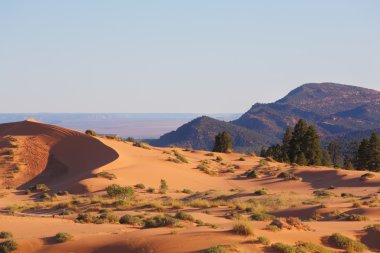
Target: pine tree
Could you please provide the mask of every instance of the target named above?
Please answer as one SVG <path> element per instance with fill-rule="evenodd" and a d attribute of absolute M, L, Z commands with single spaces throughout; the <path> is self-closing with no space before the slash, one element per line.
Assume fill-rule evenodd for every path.
<path fill-rule="evenodd" d="M 332 163 L 330 155 L 328 151 L 327 150 L 323 150 L 322 153 L 322 160 L 321 162 L 323 166 L 327 166 L 328 167 L 332 165 Z"/>
<path fill-rule="evenodd" d="M 310 125 L 307 130 L 307 131 L 304 136 L 303 141 L 303 150 L 302 150 L 306 158 L 308 165 L 321 165 L 322 155 L 321 149 L 320 146 L 320 142 L 318 134 L 315 128 L 315 127 Z"/>
<path fill-rule="evenodd" d="M 215 136 L 215 140 L 214 145 L 213 152 L 227 153 L 232 152 L 232 139 L 230 135 L 226 132 L 225 131 L 220 133 Z"/>
<path fill-rule="evenodd" d="M 296 162 L 298 165 L 308 165 L 308 162 L 303 152 L 302 152 L 295 158 L 297 159 Z"/>
<path fill-rule="evenodd" d="M 289 127 L 288 126 L 284 135 L 281 150 L 282 148 L 282 161 L 285 162 L 290 162 L 289 156 L 290 152 L 290 148 L 292 137 L 292 128 Z"/>
<path fill-rule="evenodd" d="M 290 142 L 289 153 L 289 158 L 291 162 L 297 162 L 298 159 L 304 149 L 304 137 L 308 129 L 308 126 L 305 120 L 301 119 L 300 119 L 295 126 L 292 134 L 292 138 Z"/>
<path fill-rule="evenodd" d="M 335 167 L 342 167 L 342 160 L 340 156 L 340 147 L 338 143 L 334 141 L 329 143 L 327 149 L 331 158 L 332 163 L 334 166 Z"/>
<path fill-rule="evenodd" d="M 380 136 L 375 132 L 373 132 L 369 140 L 368 147 L 368 170 L 375 171 L 380 171 Z"/>
<path fill-rule="evenodd" d="M 356 168 L 360 170 L 367 170 L 369 166 L 369 144 L 369 140 L 365 138 L 361 141 L 361 142 L 357 151 L 357 153 L 355 161 Z"/>

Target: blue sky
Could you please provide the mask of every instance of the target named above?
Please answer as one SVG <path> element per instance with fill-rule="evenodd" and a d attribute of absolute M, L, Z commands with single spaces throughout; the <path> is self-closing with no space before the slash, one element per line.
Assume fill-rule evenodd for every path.
<path fill-rule="evenodd" d="M 253 103 L 275 101 L 303 83 L 328 81 L 350 84 L 380 90 L 380 1 L 374 0 L 352 1 L 348 0 L 292 1 L 269 0 L 253 1 L 194 0 L 190 1 L 121 1 L 107 0 L 23 1 L 0 1 L 0 86 L 2 95 L 0 101 L 0 112 L 199 112 L 204 113 L 227 112 L 245 112 Z"/>

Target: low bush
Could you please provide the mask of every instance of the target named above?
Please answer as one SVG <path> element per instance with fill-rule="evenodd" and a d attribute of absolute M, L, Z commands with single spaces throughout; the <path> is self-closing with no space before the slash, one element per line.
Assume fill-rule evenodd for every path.
<path fill-rule="evenodd" d="M 151 187 L 149 187 L 148 189 L 147 187 L 147 192 L 150 193 L 154 193 L 155 191 L 155 189 Z"/>
<path fill-rule="evenodd" d="M 176 158 L 168 157 L 167 160 L 168 161 L 176 163 L 180 163 L 181 161 L 180 160 Z"/>
<path fill-rule="evenodd" d="M 73 236 L 71 234 L 63 232 L 60 232 L 55 235 L 55 239 L 58 243 L 62 243 L 73 239 Z"/>
<path fill-rule="evenodd" d="M 275 216 L 262 212 L 257 212 L 253 214 L 249 217 L 253 220 L 258 221 L 270 221 L 274 219 L 275 217 Z"/>
<path fill-rule="evenodd" d="M 93 130 L 89 129 L 85 131 L 85 134 L 92 136 L 97 136 L 97 133 Z"/>
<path fill-rule="evenodd" d="M 277 178 L 281 178 L 285 180 L 300 180 L 301 178 L 295 175 L 293 174 L 295 173 L 289 172 L 281 172 L 277 177 Z"/>
<path fill-rule="evenodd" d="M 205 253 L 226 253 L 228 252 L 226 247 L 222 245 L 215 245 L 217 246 L 213 246 L 206 250 Z"/>
<path fill-rule="evenodd" d="M 376 174 L 370 173 L 366 173 L 364 174 L 360 177 L 361 182 L 362 181 L 366 181 L 376 176 L 374 175 Z"/>
<path fill-rule="evenodd" d="M 175 219 L 176 218 L 180 220 L 182 220 L 193 221 L 191 222 L 195 221 L 194 217 L 191 215 L 182 211 L 178 211 L 175 215 Z"/>
<path fill-rule="evenodd" d="M 45 184 L 35 184 L 37 185 L 30 186 L 28 189 L 31 191 L 37 191 L 41 192 L 48 191 L 51 189 Z"/>
<path fill-rule="evenodd" d="M 282 243 L 275 243 L 271 245 L 271 248 L 277 252 L 284 253 L 297 253 L 297 248 L 294 246 Z"/>
<path fill-rule="evenodd" d="M 261 159 L 259 163 L 261 164 L 259 165 L 265 166 L 269 165 L 268 161 L 264 159 Z"/>
<path fill-rule="evenodd" d="M 266 246 L 270 244 L 270 240 L 266 237 L 262 236 L 259 236 L 256 240 L 255 242 L 258 243 L 262 244 Z"/>
<path fill-rule="evenodd" d="M 253 193 L 256 195 L 266 195 L 267 193 L 265 189 L 263 188 L 258 190 L 257 190 Z"/>
<path fill-rule="evenodd" d="M 134 191 L 132 187 L 123 187 L 119 185 L 115 184 L 109 185 L 111 186 L 106 187 L 106 190 L 107 194 L 109 197 L 118 198 L 124 199 L 132 197 L 134 193 Z"/>
<path fill-rule="evenodd" d="M 249 221 L 237 220 L 233 225 L 232 232 L 234 232 L 236 234 L 248 236 L 249 235 L 253 235 L 253 229 L 252 225 Z"/>
<path fill-rule="evenodd" d="M 128 214 L 123 216 L 119 219 L 119 223 L 121 224 L 138 225 L 142 225 L 145 223 L 140 219 L 141 218 L 137 216 L 129 215 Z"/>
<path fill-rule="evenodd" d="M 18 245 L 15 241 L 11 240 L 7 240 L 7 241 L 0 242 L 0 253 L 7 253 L 12 251 L 17 250 L 18 246 Z"/>
<path fill-rule="evenodd" d="M 223 159 L 221 156 L 217 156 L 215 160 L 216 162 L 220 162 L 224 160 Z"/>
<path fill-rule="evenodd" d="M 205 156 L 214 156 L 214 153 L 206 153 Z"/>
<path fill-rule="evenodd" d="M 137 147 L 145 149 L 150 150 L 150 148 L 147 144 L 140 142 L 134 142 L 133 145 L 135 147 Z"/>
<path fill-rule="evenodd" d="M 168 190 L 168 186 L 166 181 L 165 179 L 161 179 L 160 184 L 159 192 L 162 194 L 166 194 L 167 190 Z"/>
<path fill-rule="evenodd" d="M 326 190 L 316 190 L 312 193 L 316 196 L 322 198 L 328 198 L 334 196 L 334 193 L 331 192 Z"/>
<path fill-rule="evenodd" d="M 10 232 L 5 231 L 1 231 L 0 234 L 0 239 L 8 239 L 13 237 L 12 233 Z"/>
<path fill-rule="evenodd" d="M 243 174 L 248 178 L 258 178 L 259 176 L 259 174 L 257 170 L 256 169 L 252 169 L 247 171 Z"/>
<path fill-rule="evenodd" d="M 247 160 L 243 157 L 241 157 L 237 160 L 240 161 L 245 161 Z"/>
<path fill-rule="evenodd" d="M 341 197 L 346 198 L 351 198 L 355 196 L 351 193 L 341 193 Z"/>
<path fill-rule="evenodd" d="M 335 246 L 338 248 L 346 250 L 349 253 L 358 253 L 363 252 L 367 250 L 367 248 L 365 245 L 358 241 L 352 239 L 348 237 L 342 235 L 338 233 L 335 233 L 329 237 L 329 241 Z"/>
<path fill-rule="evenodd" d="M 192 190 L 188 189 L 184 189 L 183 188 L 182 193 L 188 194 L 192 194 L 194 192 Z"/>
<path fill-rule="evenodd" d="M 297 252 L 304 253 L 302 252 L 319 253 L 332 253 L 331 251 L 324 247 L 320 245 L 309 242 L 296 242 Z"/>
<path fill-rule="evenodd" d="M 113 180 L 117 178 L 115 174 L 108 172 L 105 171 L 97 173 L 97 176 L 100 177 L 105 178 L 109 180 Z"/>
<path fill-rule="evenodd" d="M 134 186 L 134 187 L 138 189 L 145 189 L 145 185 L 141 183 L 137 184 Z"/>
<path fill-rule="evenodd" d="M 184 156 L 177 151 L 175 150 L 173 150 L 174 155 L 175 155 L 178 160 L 184 163 L 188 163 L 188 160 L 184 157 L 186 156 Z"/>
<path fill-rule="evenodd" d="M 145 228 L 149 228 L 166 227 L 164 226 L 172 227 L 178 224 L 178 220 L 168 215 L 156 215 L 158 216 L 151 217 L 144 221 L 144 226 Z"/>

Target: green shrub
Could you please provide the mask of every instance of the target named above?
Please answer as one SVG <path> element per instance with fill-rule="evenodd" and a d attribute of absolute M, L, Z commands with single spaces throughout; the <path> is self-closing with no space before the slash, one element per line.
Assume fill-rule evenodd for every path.
<path fill-rule="evenodd" d="M 12 251 L 17 250 L 18 246 L 16 242 L 12 240 L 8 240 L 6 241 L 0 242 L 0 253 L 7 253 Z"/>
<path fill-rule="evenodd" d="M 92 223 L 94 222 L 94 218 L 96 218 L 91 215 L 92 214 L 86 213 L 79 213 L 77 217 L 74 221 L 78 223 Z"/>
<path fill-rule="evenodd" d="M 161 179 L 160 184 L 159 192 L 162 194 L 166 194 L 167 190 L 168 190 L 168 186 L 166 181 L 165 179 Z"/>
<path fill-rule="evenodd" d="M 332 253 L 331 251 L 320 245 L 309 242 L 296 242 L 297 252 L 304 253 L 302 252 L 319 253 Z"/>
<path fill-rule="evenodd" d="M 119 223 L 123 224 L 136 225 L 143 225 L 144 222 L 137 216 L 128 215 L 128 214 L 123 216 L 119 219 Z"/>
<path fill-rule="evenodd" d="M 48 186 L 45 184 L 37 184 L 33 186 L 30 186 L 28 189 L 32 191 L 37 191 L 41 192 L 48 191 L 50 190 Z"/>
<path fill-rule="evenodd" d="M 346 198 L 351 198 L 355 196 L 351 193 L 341 193 L 341 197 Z"/>
<path fill-rule="evenodd" d="M 213 246 L 206 250 L 205 253 L 226 253 L 228 252 L 225 246 L 221 245 L 215 245 L 217 246 Z"/>
<path fill-rule="evenodd" d="M 258 190 L 257 190 L 253 193 L 256 195 L 266 195 L 267 193 L 265 189 L 263 188 Z"/>
<path fill-rule="evenodd" d="M 111 180 L 115 179 L 117 178 L 115 174 L 108 172 L 105 171 L 97 173 L 97 176 L 100 177 L 105 178 Z"/>
<path fill-rule="evenodd" d="M 188 194 L 192 194 L 194 192 L 192 190 L 188 189 L 184 189 L 183 188 L 182 193 Z"/>
<path fill-rule="evenodd" d="M 256 169 L 252 169 L 247 171 L 243 174 L 248 178 L 258 178 L 259 176 L 258 171 Z"/>
<path fill-rule="evenodd" d="M 145 189 L 145 185 L 141 183 L 137 184 L 134 186 L 134 187 L 138 189 Z"/>
<path fill-rule="evenodd" d="M 270 240 L 266 237 L 262 236 L 259 236 L 256 240 L 255 242 L 258 243 L 262 244 L 267 246 L 268 245 L 270 244 Z"/>
<path fill-rule="evenodd" d="M 269 221 L 274 219 L 275 217 L 275 216 L 262 212 L 258 212 L 253 214 L 249 217 L 253 220 L 260 221 Z"/>
<path fill-rule="evenodd" d="M 5 231 L 1 231 L 0 234 L 0 239 L 8 239 L 13 237 L 12 233 L 10 232 Z"/>
<path fill-rule="evenodd" d="M 93 130 L 89 129 L 85 131 L 85 134 L 92 136 L 97 136 L 97 133 Z"/>
<path fill-rule="evenodd" d="M 313 192 L 314 195 L 321 198 L 328 198 L 334 196 L 334 193 L 331 192 L 326 190 L 317 190 Z"/>
<path fill-rule="evenodd" d="M 188 163 L 188 160 L 181 154 L 177 151 L 175 150 L 173 150 L 174 155 L 175 155 L 178 160 L 184 163 Z"/>
<path fill-rule="evenodd" d="M 73 239 L 73 236 L 71 234 L 63 232 L 60 232 L 55 235 L 55 239 L 58 243 L 62 243 Z"/>
<path fill-rule="evenodd" d="M 247 235 L 245 236 L 252 235 L 253 235 L 253 229 L 252 224 L 248 221 L 237 220 L 233 225 L 232 231 L 236 234 L 243 235 Z"/>
<path fill-rule="evenodd" d="M 240 161 L 245 161 L 247 160 L 243 157 L 241 157 L 237 160 Z"/>
<path fill-rule="evenodd" d="M 119 185 L 115 184 L 109 185 L 111 186 L 106 187 L 106 191 L 109 197 L 114 197 L 124 199 L 129 198 L 134 195 L 134 191 L 132 187 L 123 187 Z"/>
<path fill-rule="evenodd" d="M 182 211 L 178 211 L 175 215 L 175 218 L 182 220 L 192 221 L 193 222 L 195 220 L 193 216 L 189 214 Z"/>
<path fill-rule="evenodd" d="M 335 233 L 329 237 L 330 242 L 336 246 L 337 247 L 345 250 L 349 253 L 358 253 L 363 252 L 367 250 L 367 248 L 365 245 L 358 241 L 356 241 L 348 237 L 342 235 L 338 233 Z"/>
<path fill-rule="evenodd" d="M 147 228 L 154 228 L 167 226 L 170 227 L 177 225 L 178 221 L 178 220 L 170 216 L 166 215 L 156 215 L 158 216 L 151 217 L 144 221 L 144 227 Z"/>
<path fill-rule="evenodd" d="M 297 248 L 295 246 L 287 245 L 289 244 L 279 243 L 275 243 L 271 245 L 271 248 L 277 252 L 286 253 L 297 253 Z"/>
<path fill-rule="evenodd" d="M 300 180 L 301 178 L 295 175 L 293 174 L 295 173 L 287 172 L 282 172 L 276 177 L 279 178 L 283 178 L 285 180 Z"/>

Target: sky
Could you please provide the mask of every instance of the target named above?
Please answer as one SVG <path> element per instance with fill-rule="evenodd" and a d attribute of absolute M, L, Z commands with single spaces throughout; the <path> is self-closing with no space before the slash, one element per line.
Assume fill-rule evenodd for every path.
<path fill-rule="evenodd" d="M 255 103 L 273 102 L 284 96 L 291 90 L 305 83 L 316 82 L 336 82 L 380 90 L 380 0 L 324 0 L 314 1 L 276 0 L 248 1 L 206 0 L 177 1 L 155 0 L 147 1 L 107 0 L 23 1 L 0 1 L 0 113 L 63 112 L 74 113 L 79 112 L 180 113 L 241 113 L 246 111 Z"/>

